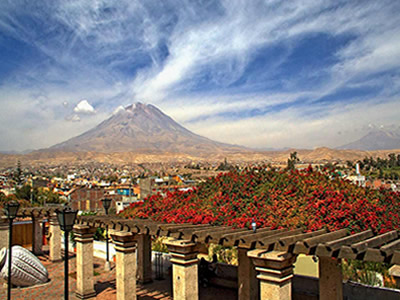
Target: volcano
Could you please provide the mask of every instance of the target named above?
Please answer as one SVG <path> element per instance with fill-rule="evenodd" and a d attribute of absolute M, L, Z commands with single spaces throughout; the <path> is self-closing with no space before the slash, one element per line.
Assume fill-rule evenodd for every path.
<path fill-rule="evenodd" d="M 55 145 L 47 149 L 51 151 L 78 152 L 86 152 L 90 151 L 110 153 L 115 152 L 137 152 L 146 153 L 167 152 L 184 153 L 191 154 L 241 151 L 246 150 L 243 147 L 217 142 L 196 134 L 186 129 L 153 105 L 139 102 L 125 107 L 120 107 L 113 113 L 111 117 L 101 123 L 92 129 L 78 136 L 72 138 L 66 141 Z"/>

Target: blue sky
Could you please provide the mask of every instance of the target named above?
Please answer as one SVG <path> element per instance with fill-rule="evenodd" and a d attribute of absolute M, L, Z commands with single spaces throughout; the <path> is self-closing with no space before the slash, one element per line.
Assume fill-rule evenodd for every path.
<path fill-rule="evenodd" d="M 312 148 L 321 146 L 336 147 L 359 138 L 372 127 L 399 125 L 400 81 L 400 1 L 206 1 L 151 1 L 115 0 L 34 1 L 2 0 L 0 4 L 0 150 L 21 150 L 47 147 L 88 130 L 112 114 L 117 107 L 139 101 L 154 104 L 190 130 L 219 141 L 259 148 L 278 148 L 287 147 Z"/>

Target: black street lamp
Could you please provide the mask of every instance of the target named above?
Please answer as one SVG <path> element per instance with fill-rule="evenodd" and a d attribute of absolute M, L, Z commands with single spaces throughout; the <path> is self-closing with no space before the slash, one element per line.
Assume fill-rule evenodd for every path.
<path fill-rule="evenodd" d="M 7 217 L 9 220 L 9 240 L 8 271 L 8 278 L 7 295 L 7 299 L 10 300 L 11 298 L 11 274 L 12 254 L 12 228 L 13 220 L 16 218 L 17 214 L 20 204 L 17 202 L 12 201 L 14 202 L 10 202 L 5 205 L 5 213 Z"/>
<path fill-rule="evenodd" d="M 69 233 L 72 229 L 75 222 L 76 217 L 77 213 L 77 210 L 73 210 L 69 207 L 64 207 L 64 209 L 60 211 L 61 210 L 57 210 L 57 216 L 60 226 L 61 230 L 64 231 L 64 250 L 65 248 L 64 255 L 64 300 L 68 300 L 68 259 L 69 258 L 68 251 L 68 239 Z"/>
<path fill-rule="evenodd" d="M 106 226 L 106 257 L 105 270 L 109 271 L 110 270 L 109 255 L 109 249 L 108 232 L 108 226 Z M 112 200 L 111 198 L 104 198 L 101 200 L 105 211 L 106 215 L 108 215 L 108 209 L 110 208 Z"/>

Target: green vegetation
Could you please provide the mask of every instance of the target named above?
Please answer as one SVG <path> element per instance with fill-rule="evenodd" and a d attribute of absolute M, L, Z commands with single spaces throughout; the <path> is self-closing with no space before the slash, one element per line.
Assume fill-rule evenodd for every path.
<path fill-rule="evenodd" d="M 26 200 L 30 202 L 32 202 L 32 204 L 44 205 L 46 203 L 52 203 L 61 204 L 66 202 L 57 194 L 47 189 L 41 188 L 33 188 L 29 185 L 25 185 L 19 188 L 16 188 L 15 193 L 16 198 L 22 200 Z"/>
<path fill-rule="evenodd" d="M 290 156 L 287 162 L 287 169 L 290 170 L 294 170 L 295 168 L 295 164 L 299 162 L 300 161 L 298 157 L 297 156 L 297 152 L 294 152 L 290 153 Z"/>
<path fill-rule="evenodd" d="M 400 154 L 396 155 L 392 153 L 388 155 L 388 158 L 379 158 L 375 159 L 371 157 L 366 157 L 362 160 L 356 161 L 359 165 L 361 170 L 364 171 L 365 175 L 374 178 L 384 179 L 399 180 L 400 178 Z M 354 164 L 350 162 L 346 162 L 349 167 L 354 167 Z"/>
<path fill-rule="evenodd" d="M 354 260 L 346 259 L 348 260 L 342 260 L 341 264 L 343 277 L 344 280 L 349 280 L 360 283 L 373 286 L 383 286 L 393 288 L 395 288 L 395 284 L 389 275 L 388 270 L 390 266 L 385 263 L 369 262 Z M 381 275 L 383 279 L 383 283 L 381 280 L 378 275 Z"/>

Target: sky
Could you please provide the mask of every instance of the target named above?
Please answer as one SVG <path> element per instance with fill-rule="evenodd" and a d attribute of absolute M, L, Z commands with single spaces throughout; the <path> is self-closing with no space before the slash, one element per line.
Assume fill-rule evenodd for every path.
<path fill-rule="evenodd" d="M 388 127 L 400 124 L 400 1 L 339 1 L 303 1 L 249 1 L 229 0 L 225 1 L 191 0 L 168 1 L 100 0 L 49 0 L 35 1 L 1 0 L 0 5 L 0 150 L 22 150 L 45 148 L 89 130 L 111 115 L 117 107 L 139 102 L 155 105 L 182 125 L 196 133 L 218 141 L 262 149 L 292 147 L 298 148 L 337 147 L 360 138 L 372 128 Z"/>

